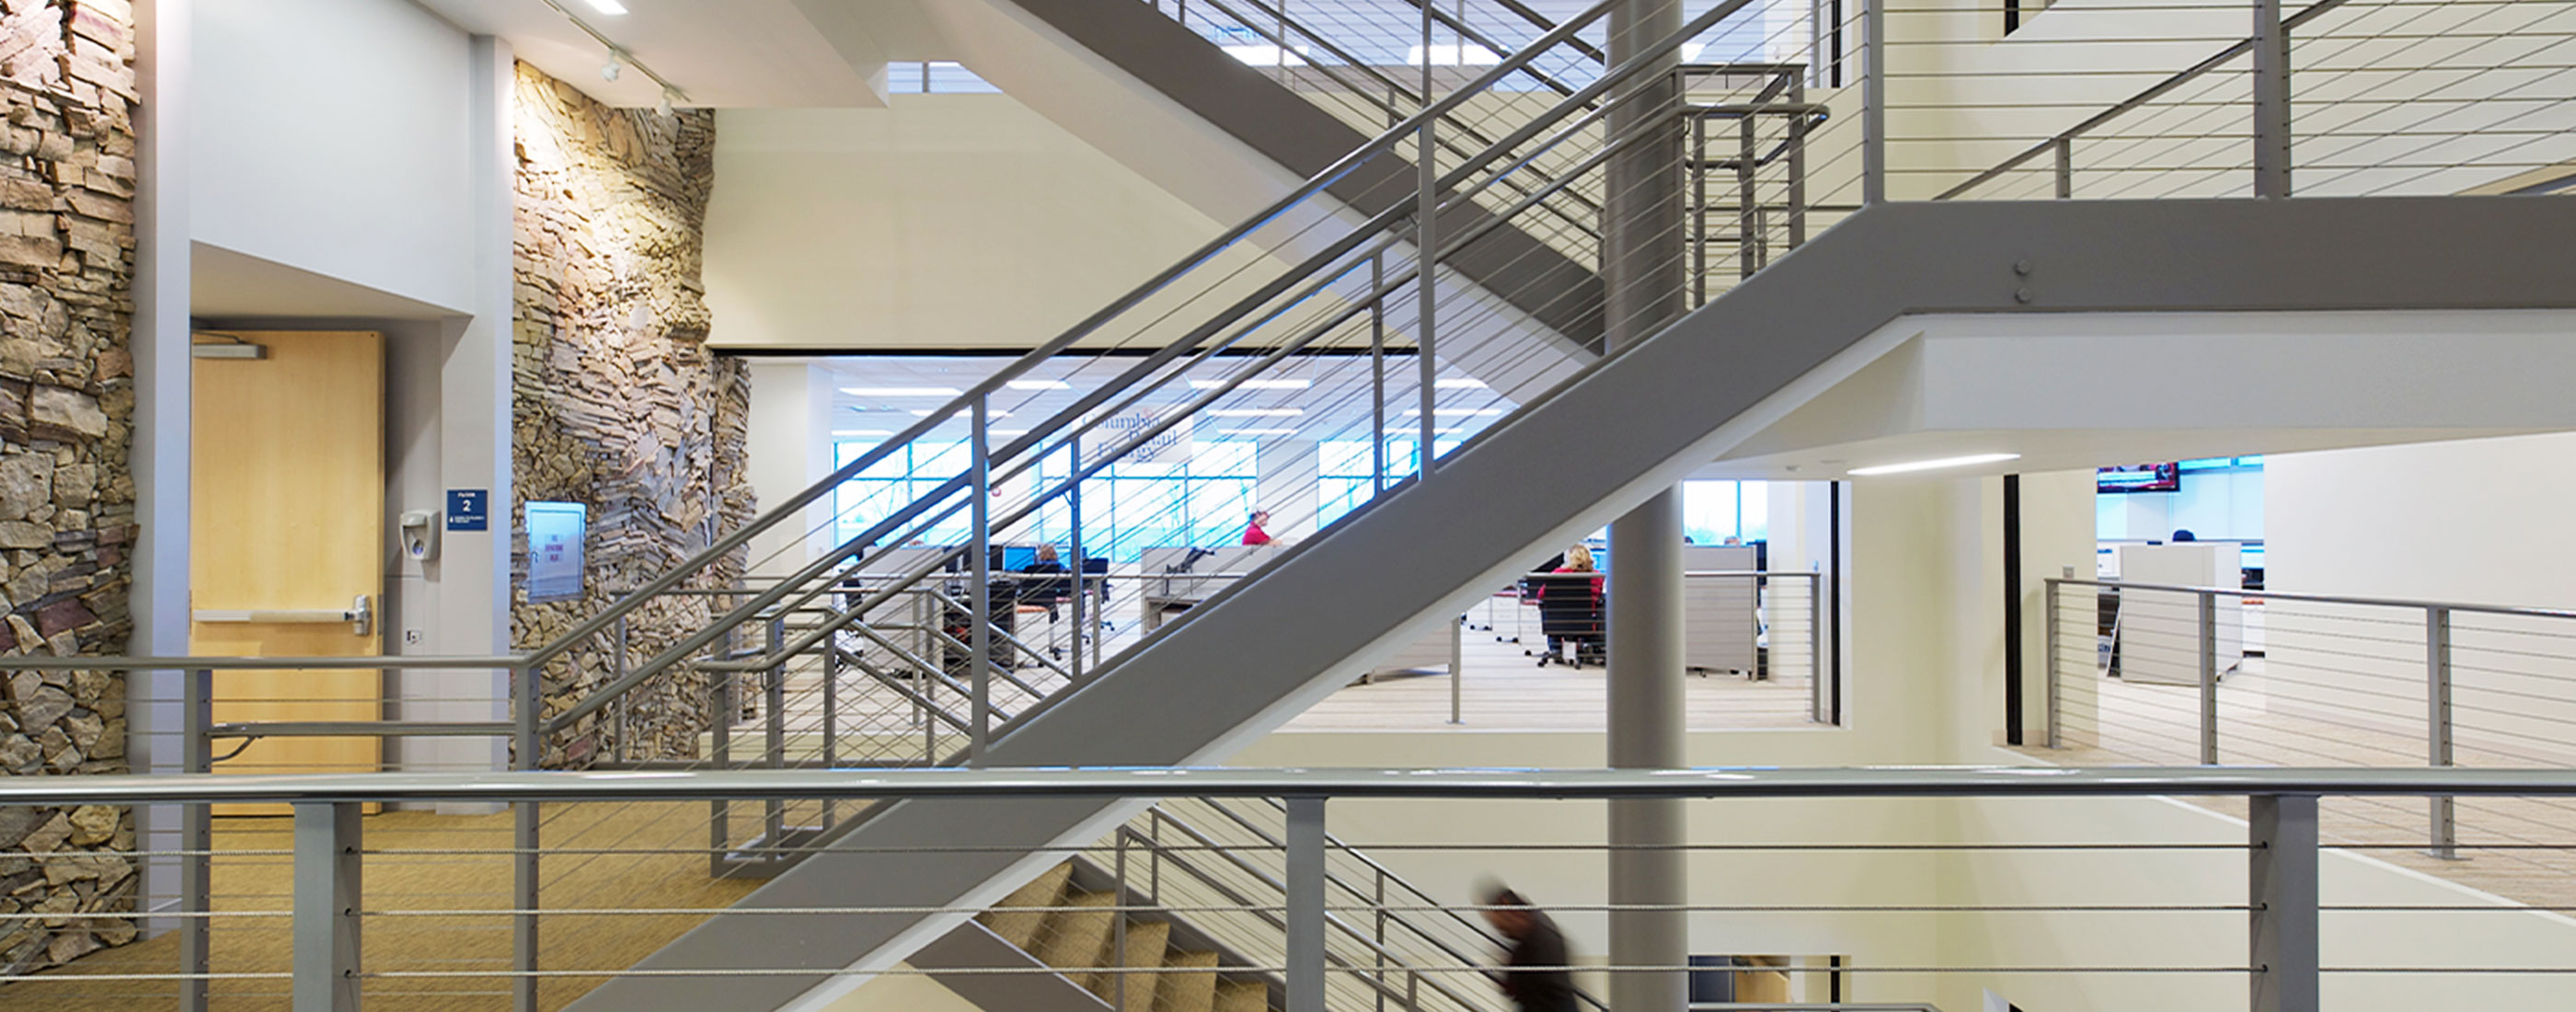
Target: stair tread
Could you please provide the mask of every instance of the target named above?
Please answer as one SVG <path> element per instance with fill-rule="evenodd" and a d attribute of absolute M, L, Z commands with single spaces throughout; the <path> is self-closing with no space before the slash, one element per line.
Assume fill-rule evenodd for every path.
<path fill-rule="evenodd" d="M 1042 962 L 1063 972 L 1077 983 L 1088 986 L 1094 974 L 1110 954 L 1109 947 L 1113 938 L 1113 912 L 1104 908 L 1115 906 L 1117 897 L 1110 891 L 1071 890 L 1051 914 L 1041 932 L 1033 952 Z"/>
<path fill-rule="evenodd" d="M 1126 928 L 1124 953 L 1117 962 L 1118 967 L 1158 969 L 1163 966 L 1172 925 L 1163 921 L 1145 921 L 1130 919 Z M 1094 976 L 1092 992 L 1115 1007 L 1136 1012 L 1153 1009 L 1154 992 L 1162 975 L 1157 973 L 1133 974 L 1100 973 Z M 1122 977 L 1125 992 L 1123 1003 L 1119 994 Z"/>
<path fill-rule="evenodd" d="M 1044 909 L 1025 910 L 989 910 L 978 916 L 978 920 L 1009 944 L 1028 952 L 1052 911 Z M 1051 908 L 1059 905 L 1072 872 L 1072 863 L 1063 861 L 1007 896 L 997 907 Z"/>
<path fill-rule="evenodd" d="M 1153 1012 L 1214 1012 L 1218 977 L 1215 970 L 1221 959 L 1214 951 L 1174 951 L 1166 956 L 1164 967 L 1173 969 L 1186 968 L 1205 972 L 1161 974 L 1156 990 Z"/>
<path fill-rule="evenodd" d="M 1214 1006 L 1215 1012 L 1270 1012 L 1269 988 L 1262 983 L 1251 981 L 1227 981 L 1218 985 Z"/>

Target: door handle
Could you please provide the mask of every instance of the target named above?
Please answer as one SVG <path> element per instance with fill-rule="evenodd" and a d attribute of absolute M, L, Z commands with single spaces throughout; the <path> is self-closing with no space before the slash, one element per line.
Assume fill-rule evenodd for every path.
<path fill-rule="evenodd" d="M 352 606 L 346 610 L 323 609 L 244 609 L 240 610 L 198 609 L 193 612 L 193 620 L 200 623 L 279 624 L 352 624 L 354 635 L 365 636 L 373 632 L 375 619 L 371 595 L 361 594 L 356 596 Z"/>

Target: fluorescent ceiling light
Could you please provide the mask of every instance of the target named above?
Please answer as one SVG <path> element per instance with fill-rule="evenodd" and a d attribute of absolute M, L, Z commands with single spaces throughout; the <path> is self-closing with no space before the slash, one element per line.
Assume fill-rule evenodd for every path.
<path fill-rule="evenodd" d="M 619 0 L 587 0 L 588 5 L 602 15 L 615 16 L 626 15 L 628 11 Z"/>
<path fill-rule="evenodd" d="M 1451 409 L 1435 409 L 1435 417 L 1483 417 L 1500 416 L 1506 413 L 1505 409 L 1495 408 Z M 1418 416 L 1422 411 L 1418 408 L 1407 408 L 1401 413 L 1406 416 Z"/>
<path fill-rule="evenodd" d="M 1028 435 L 1029 429 L 988 429 L 988 435 L 1000 437 L 1014 437 Z"/>
<path fill-rule="evenodd" d="M 1294 435 L 1298 430 L 1294 428 L 1269 428 L 1248 427 L 1218 430 L 1220 435 Z"/>
<path fill-rule="evenodd" d="M 891 437 L 893 433 L 887 430 L 862 429 L 860 430 L 833 430 L 831 434 L 836 437 Z"/>
<path fill-rule="evenodd" d="M 963 390 L 951 387 L 850 387 L 840 389 L 843 394 L 859 397 L 962 397 Z"/>
<path fill-rule="evenodd" d="M 1303 408 L 1269 408 L 1267 409 L 1210 409 L 1202 413 L 1208 416 L 1226 418 L 1281 417 L 1291 417 L 1303 415 Z"/>
<path fill-rule="evenodd" d="M 1452 43 L 1429 46 L 1430 64 L 1436 66 L 1495 66 L 1502 61 L 1501 55 L 1483 45 L 1467 45 Z M 1425 46 L 1415 45 L 1408 48 L 1407 65 L 1424 66 Z"/>
<path fill-rule="evenodd" d="M 2014 453 L 1990 453 L 1851 469 L 1848 473 L 1854 476 L 1872 476 L 1993 463 L 2019 459 L 2021 455 Z"/>
<path fill-rule="evenodd" d="M 993 409 L 988 412 L 988 417 L 994 418 L 1009 417 L 1012 412 L 1002 409 Z M 925 409 L 908 409 L 910 414 L 916 417 L 929 417 L 935 413 L 931 410 Z M 961 411 L 957 414 L 962 418 L 970 412 Z"/>
<path fill-rule="evenodd" d="M 1312 381 L 1304 379 L 1250 379 L 1232 385 L 1234 389 L 1263 390 L 1296 390 L 1309 389 Z M 1213 379 L 1192 379 L 1187 382 L 1194 389 L 1219 389 L 1229 386 L 1228 381 Z"/>
<path fill-rule="evenodd" d="M 1010 380 L 1005 385 L 1011 389 L 1027 391 L 1072 389 L 1070 384 L 1059 380 L 1035 379 Z"/>
<path fill-rule="evenodd" d="M 1284 52 L 1279 46 L 1265 44 L 1232 44 L 1221 46 L 1223 50 L 1245 64 L 1260 67 L 1277 67 L 1284 64 L 1302 66 L 1307 63 L 1303 55 L 1310 47 L 1298 46 Z"/>
<path fill-rule="evenodd" d="M 1454 378 L 1440 378 L 1435 381 L 1435 389 L 1488 389 L 1489 385 L 1484 381 L 1472 378 L 1458 377 Z"/>

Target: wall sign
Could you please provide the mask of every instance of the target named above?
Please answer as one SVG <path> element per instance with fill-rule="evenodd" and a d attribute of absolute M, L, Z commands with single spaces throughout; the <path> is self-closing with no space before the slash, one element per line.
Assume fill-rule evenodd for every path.
<path fill-rule="evenodd" d="M 534 602 L 572 599 L 582 596 L 584 570 L 583 549 L 586 532 L 586 506 L 578 503 L 558 502 L 529 502 L 525 508 L 529 556 L 527 582 L 528 601 Z"/>
<path fill-rule="evenodd" d="M 446 495 L 446 530 L 453 532 L 474 531 L 489 531 L 488 507 L 489 491 L 484 489 L 449 489 Z"/>

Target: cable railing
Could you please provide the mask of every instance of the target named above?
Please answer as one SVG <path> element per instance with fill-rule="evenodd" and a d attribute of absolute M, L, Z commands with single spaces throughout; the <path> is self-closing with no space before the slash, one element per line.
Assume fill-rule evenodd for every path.
<path fill-rule="evenodd" d="M 2429 988 L 2474 1007 L 2521 998 L 2548 1004 L 2575 972 L 2554 907 L 2426 886 L 2382 860 L 2416 840 L 2335 837 L 2318 806 L 2353 799 L 2563 800 L 2576 794 L 2570 770 L 1917 768 L 1876 769 L 1532 770 L 1095 770 L 711 771 L 648 777 L 550 772 L 466 775 L 55 777 L 0 780 L 0 813 L 29 807 L 283 805 L 293 819 L 221 817 L 222 858 L 208 873 L 226 903 L 193 916 L 209 939 L 195 954 L 131 946 L 46 972 L 0 972 L 0 992 L 69 1010 L 159 1000 L 193 986 L 230 1004 L 291 997 L 304 1008 L 499 1008 L 531 990 L 553 1008 L 587 981 L 635 973 L 618 946 L 692 912 L 673 891 L 611 903 L 551 892 L 524 906 L 484 881 L 521 851 L 504 818 L 392 811 L 397 805 L 548 806 L 589 814 L 725 800 L 865 805 L 911 799 L 1141 798 L 1165 806 L 1096 839 L 1039 848 L 1034 880 L 997 904 L 771 904 L 757 913 L 827 924 L 832 917 L 925 917 L 951 933 L 897 965 L 804 967 L 787 951 L 737 965 L 653 970 L 666 977 L 931 976 L 963 991 L 1028 978 L 1082 988 L 1119 1008 L 1503 1008 L 1486 974 L 1503 961 L 1508 936 L 1477 927 L 1494 908 L 1477 896 L 1396 885 L 1389 867 L 1504 869 L 1563 933 L 1577 984 L 1600 971 L 1760 975 L 1786 995 L 1742 996 L 1721 1008 L 1919 1008 L 1989 992 L 2056 1008 L 2110 992 L 2175 1008 L 2251 990 L 2255 1010 L 2315 1009 L 2339 994 Z M 1741 815 L 1831 805 L 1832 824 L 1740 817 L 1685 837 L 1695 949 L 1733 945 L 1745 959 L 1711 966 L 1604 963 L 1607 920 L 1640 907 L 1604 901 L 1597 880 L 1566 867 L 1601 861 L 1613 849 L 1585 833 L 1494 833 L 1494 825 L 1597 823 L 1599 800 L 1681 797 Z M 696 855 L 567 846 L 564 858 L 614 857 L 594 875 L 674 867 Z M 2102 807 L 2166 796 L 2245 807 L 2243 823 L 2164 805 Z M 2462 848 L 2489 857 L 2570 846 L 2469 836 Z M 512 922 L 542 925 L 534 961 L 512 962 Z M 1011 949 L 978 949 L 956 932 L 973 920 Z M 1387 805 L 1461 812 L 1463 819 L 1388 818 Z M 128 908 L 83 914 L 93 921 L 180 916 Z M 54 911 L 10 911 L 0 925 L 62 917 Z M 1971 948 L 1941 943 L 1964 932 L 1989 940 Z M 1947 875 L 1985 884 L 1966 891 L 1936 883 Z M 1756 924 L 1769 951 L 1741 951 Z"/>
<path fill-rule="evenodd" d="M 2184 762 L 2299 766 L 2553 768 L 2576 765 L 2567 729 L 2576 725 L 2576 612 L 2481 604 L 2078 580 L 2051 579 L 2047 627 L 2049 757 L 2082 765 Z M 2567 818 L 2570 809 L 2554 800 L 2493 801 L 2437 797 L 2418 812 L 2379 799 L 2342 801 L 2328 809 L 2330 832 L 2352 835 L 2408 833 L 2419 842 L 2422 869 L 2509 896 L 2524 895 L 2522 880 L 2532 873 L 2566 874 L 2555 855 L 2536 853 L 2462 864 L 2461 838 L 2538 840 Z"/>
<path fill-rule="evenodd" d="M 2566 136 L 2568 110 L 2576 104 L 2576 9 L 2555 0 L 2322 0 L 2172 8 L 2119 21 L 2128 8 L 2055 10 L 2055 26 L 2085 25 L 2044 38 L 2014 38 L 1977 57 L 1991 43 L 1926 39 L 1901 44 L 1889 85 L 1905 95 L 1889 105 L 1899 116 L 1891 141 L 1926 155 L 1902 172 L 1927 182 L 1960 176 L 1932 199 L 2160 199 L 2197 197 L 2435 195 L 2490 191 L 2498 183 L 2563 177 L 2576 152 Z M 2049 134 L 2033 135 L 2028 126 L 2062 121 L 2084 101 L 2032 96 L 2025 76 L 2042 67 L 2061 71 L 2077 96 L 2145 78 L 2149 85 Z M 2003 144 L 2017 148 L 1985 167 L 1941 164 L 1943 154 L 1993 152 Z M 2188 52 L 2199 49 L 2168 75 L 2143 55 Z"/>

